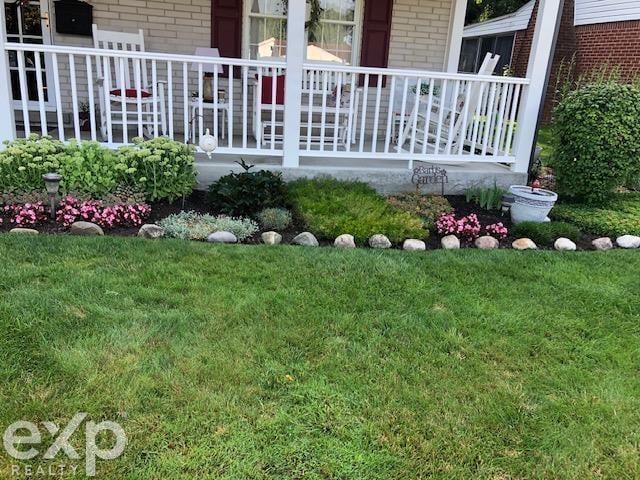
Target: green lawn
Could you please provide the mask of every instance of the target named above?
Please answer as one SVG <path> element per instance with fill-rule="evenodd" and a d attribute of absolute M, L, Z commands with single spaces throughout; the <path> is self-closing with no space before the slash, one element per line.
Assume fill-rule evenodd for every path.
<path fill-rule="evenodd" d="M 554 152 L 552 132 L 552 127 L 549 125 L 545 126 L 542 126 L 538 131 L 537 145 L 542 148 L 541 157 L 542 164 L 545 166 L 549 166 Z"/>
<path fill-rule="evenodd" d="M 572 253 L 495 251 L 419 252 L 218 246 L 177 241 L 148 242 L 136 239 L 0 236 L 0 423 L 2 430 L 17 419 L 65 423 L 78 411 L 87 411 L 93 420 L 112 419 L 123 424 L 130 441 L 123 458 L 98 463 L 99 478 L 120 479 L 473 479 L 628 479 L 640 477 L 640 252 Z M 0 453 L 0 478 L 9 478 L 10 459 Z M 75 434 L 73 445 L 82 446 L 82 433 Z"/>

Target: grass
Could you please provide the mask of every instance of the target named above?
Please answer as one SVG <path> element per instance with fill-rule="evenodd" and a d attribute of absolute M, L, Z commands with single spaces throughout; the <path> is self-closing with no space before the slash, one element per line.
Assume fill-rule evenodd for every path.
<path fill-rule="evenodd" d="M 327 177 L 319 179 L 302 179 L 288 184 L 292 204 L 310 231 L 324 239 L 331 240 L 342 234 L 351 234 L 359 244 L 364 244 L 373 234 L 385 234 L 392 242 L 399 243 L 408 238 L 426 238 L 429 232 L 424 228 L 423 221 L 417 214 L 403 211 L 393 206 L 372 188 L 363 182 L 353 182 L 341 181 Z"/>
<path fill-rule="evenodd" d="M 551 164 L 554 151 L 553 142 L 552 126 L 550 125 L 539 127 L 538 134 L 537 145 L 542 148 L 541 157 L 541 161 L 544 166 L 548 166 Z"/>
<path fill-rule="evenodd" d="M 598 235 L 609 236 L 615 236 L 627 234 L 640 235 L 640 193 L 617 194 L 609 204 L 599 207 L 580 204 L 557 203 L 550 214 L 554 220 L 560 220 L 574 224 L 583 231 Z"/>
<path fill-rule="evenodd" d="M 121 459 L 98 462 L 98 478 L 157 479 L 511 479 L 630 479 L 639 477 L 640 385 L 638 366 L 640 327 L 640 253 L 633 251 L 561 254 L 553 252 L 475 251 L 411 253 L 392 251 L 216 246 L 172 240 L 154 242 L 135 239 L 1 236 L 0 241 L 0 423 L 4 427 L 18 419 L 66 423 L 77 411 L 86 411 L 93 420 L 112 419 L 122 423 L 130 442 Z M 9 478 L 10 459 L 0 453 L 0 478 Z M 77 433 L 71 442 L 81 449 L 83 434 Z"/>

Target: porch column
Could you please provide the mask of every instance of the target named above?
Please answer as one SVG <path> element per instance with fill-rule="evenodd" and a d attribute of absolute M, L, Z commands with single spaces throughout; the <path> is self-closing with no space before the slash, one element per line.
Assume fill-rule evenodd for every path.
<path fill-rule="evenodd" d="M 295 168 L 299 166 L 299 161 L 301 114 L 300 109 L 302 98 L 303 65 L 305 54 L 305 32 L 306 0 L 290 0 L 288 4 L 286 69 L 285 84 L 285 107 L 284 116 L 283 167 Z"/>
<path fill-rule="evenodd" d="M 11 85 L 8 56 L 5 50 L 6 38 L 6 22 L 4 4 L 0 9 L 0 112 L 3 112 L 4 117 L 0 123 L 0 149 L 3 149 L 1 142 L 5 140 L 12 140 L 16 138 L 16 134 L 14 112 L 12 104 L 13 102 L 11 91 Z"/>
<path fill-rule="evenodd" d="M 448 41 L 447 56 L 445 60 L 445 68 L 448 73 L 457 73 L 459 64 L 465 21 L 468 0 L 452 0 L 451 16 Z"/>
<path fill-rule="evenodd" d="M 540 0 L 526 77 L 529 79 L 530 83 L 525 89 L 518 117 L 517 134 L 515 149 L 516 162 L 512 168 L 514 172 L 527 173 L 534 148 L 539 116 L 546 91 L 548 80 L 548 73 L 552 63 L 557 31 L 561 17 L 563 0 Z"/>

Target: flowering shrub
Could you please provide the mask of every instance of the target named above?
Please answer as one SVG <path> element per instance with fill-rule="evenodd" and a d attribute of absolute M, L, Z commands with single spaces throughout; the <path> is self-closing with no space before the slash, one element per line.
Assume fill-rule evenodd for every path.
<path fill-rule="evenodd" d="M 46 219 L 46 211 L 43 202 L 35 202 L 37 203 L 32 203 L 5 205 L 3 209 L 5 213 L 9 218 L 10 223 L 18 227 L 23 227 L 32 226 Z"/>
<path fill-rule="evenodd" d="M 127 226 L 136 227 L 142 225 L 144 221 L 149 215 L 151 211 L 151 207 L 147 204 L 143 203 L 120 203 L 109 205 L 102 201 L 96 200 L 86 200 L 82 201 L 71 195 L 67 195 L 61 202 L 58 208 L 57 217 L 57 222 L 63 226 L 68 227 L 76 221 L 82 220 L 95 223 L 105 228 L 112 228 L 120 226 Z"/>
<path fill-rule="evenodd" d="M 467 216 L 457 219 L 454 214 L 442 214 L 436 222 L 436 227 L 439 234 L 444 235 L 458 235 L 467 240 L 472 241 L 480 236 L 481 226 L 476 214 L 470 214 Z"/>
<path fill-rule="evenodd" d="M 494 237 L 500 240 L 505 239 L 508 235 L 508 229 L 504 226 L 502 222 L 497 222 L 499 223 L 492 224 L 485 227 L 486 234 Z"/>

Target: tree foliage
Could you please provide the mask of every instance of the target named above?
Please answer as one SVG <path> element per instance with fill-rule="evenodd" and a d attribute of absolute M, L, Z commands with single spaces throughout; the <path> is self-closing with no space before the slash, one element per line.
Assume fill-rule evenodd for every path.
<path fill-rule="evenodd" d="M 469 0 L 467 9 L 466 20 L 466 24 L 470 24 L 491 19 L 514 12 L 528 2 L 528 0 Z"/>

